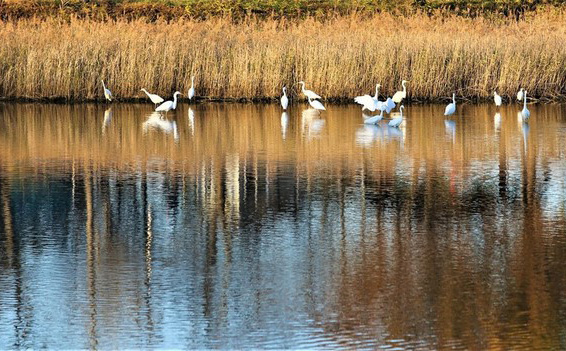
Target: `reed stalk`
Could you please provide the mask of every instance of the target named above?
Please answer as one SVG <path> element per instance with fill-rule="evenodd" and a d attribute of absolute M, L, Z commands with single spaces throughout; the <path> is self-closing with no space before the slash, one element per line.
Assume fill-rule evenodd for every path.
<path fill-rule="evenodd" d="M 56 18 L 0 22 L 0 97 L 8 98 L 86 100 L 104 99 L 100 79 L 104 79 L 117 99 L 143 98 L 142 87 L 168 98 L 176 89 L 186 94 L 194 74 L 197 96 L 224 99 L 267 99 L 279 97 L 283 85 L 287 85 L 292 99 L 299 94 L 298 81 L 304 80 L 308 87 L 328 99 L 350 99 L 357 95 L 373 92 L 376 83 L 382 83 L 382 95 L 390 95 L 399 90 L 402 78 L 408 80 L 408 97 L 414 99 L 436 99 L 448 97 L 454 92 L 460 97 L 473 99 L 490 97 L 495 89 L 502 96 L 514 96 L 520 87 L 527 89 L 530 96 L 558 100 L 566 95 L 566 15 L 558 12 L 537 14 L 520 22 L 507 20 L 497 22 L 483 18 L 431 17 L 424 14 L 397 16 L 385 13 L 368 17 L 354 14 L 323 21 L 312 18 L 297 20 L 248 18 L 237 23 L 227 18 L 213 18 L 203 21 L 182 19 L 172 22 L 122 21 L 97 21 L 72 18 L 66 22 Z"/>

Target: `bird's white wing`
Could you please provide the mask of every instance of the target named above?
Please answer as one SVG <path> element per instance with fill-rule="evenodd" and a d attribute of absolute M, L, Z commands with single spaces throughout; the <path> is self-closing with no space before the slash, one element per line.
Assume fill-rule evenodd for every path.
<path fill-rule="evenodd" d="M 376 124 L 384 117 L 380 115 L 378 115 L 373 117 L 368 118 L 363 122 L 366 124 Z"/>
<path fill-rule="evenodd" d="M 158 104 L 164 102 L 164 99 L 158 95 L 157 94 L 153 94 L 152 93 L 153 97 L 150 97 L 153 103 Z"/>
<path fill-rule="evenodd" d="M 311 100 L 310 103 L 312 107 L 318 110 L 325 110 L 325 108 L 321 102 L 317 100 Z"/>
<path fill-rule="evenodd" d="M 306 95 L 312 99 L 314 100 L 315 99 L 321 99 L 321 96 L 320 96 L 314 92 L 310 90 L 305 90 L 305 95 Z"/>
<path fill-rule="evenodd" d="M 502 98 L 499 96 L 495 96 L 494 100 L 496 105 L 499 106 L 502 104 Z"/>
<path fill-rule="evenodd" d="M 447 105 L 445 109 L 445 114 L 443 115 L 450 115 L 454 113 L 455 111 L 455 107 L 453 103 L 452 103 L 448 105 Z"/>
<path fill-rule="evenodd" d="M 287 95 L 286 97 L 285 95 L 281 97 L 281 105 L 283 109 L 287 109 L 288 105 L 288 100 Z"/>
<path fill-rule="evenodd" d="M 354 99 L 355 102 L 361 105 L 365 108 L 373 112 L 376 108 L 374 99 L 370 96 L 369 95 L 365 95 L 363 96 L 359 96 Z"/>
<path fill-rule="evenodd" d="M 397 91 L 393 96 L 392 100 L 396 103 L 400 103 L 403 99 L 403 92 L 401 91 Z"/>
<path fill-rule="evenodd" d="M 402 116 L 400 116 L 393 119 L 389 122 L 389 126 L 393 127 L 397 127 L 401 124 L 403 120 Z"/>
<path fill-rule="evenodd" d="M 166 101 L 157 107 L 155 111 L 168 111 L 172 108 L 173 104 L 173 102 L 171 101 Z"/>

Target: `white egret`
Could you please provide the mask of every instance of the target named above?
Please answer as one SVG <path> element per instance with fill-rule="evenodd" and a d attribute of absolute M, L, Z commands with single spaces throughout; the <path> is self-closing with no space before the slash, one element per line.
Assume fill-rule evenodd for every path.
<path fill-rule="evenodd" d="M 309 96 L 308 101 L 310 105 L 310 106 L 317 110 L 326 110 L 322 103 L 321 102 L 317 100 L 312 100 Z"/>
<path fill-rule="evenodd" d="M 399 127 L 403 121 L 403 111 L 404 107 L 402 104 L 399 109 L 400 111 L 400 112 L 399 116 L 391 120 L 388 125 L 391 127 Z"/>
<path fill-rule="evenodd" d="M 176 92 L 175 92 L 173 97 L 173 101 L 170 100 L 166 101 L 160 105 L 154 110 L 157 112 L 167 112 L 176 108 L 177 104 L 177 96 L 182 94 L 178 91 Z"/>
<path fill-rule="evenodd" d="M 103 85 L 104 93 L 105 98 L 109 101 L 111 102 L 113 97 L 111 91 L 108 89 L 107 89 L 103 80 L 101 80 Z"/>
<path fill-rule="evenodd" d="M 383 115 L 384 111 L 382 109 L 380 114 L 376 116 L 370 117 L 364 120 L 364 124 L 377 124 L 383 119 Z"/>
<path fill-rule="evenodd" d="M 522 87 L 519 92 L 517 94 L 517 99 L 518 101 L 522 101 L 523 99 L 524 91 Z"/>
<path fill-rule="evenodd" d="M 187 97 L 188 95 L 189 101 L 190 99 L 191 101 L 195 94 L 194 83 L 194 76 L 192 76 L 191 79 L 191 87 L 188 91 Z"/>
<path fill-rule="evenodd" d="M 527 92 L 525 89 L 523 99 L 523 108 L 521 112 L 521 113 L 523 120 L 525 120 L 529 119 L 530 115 L 530 112 L 527 107 Z"/>
<path fill-rule="evenodd" d="M 394 94 L 392 100 L 396 103 L 400 103 L 405 97 L 406 99 L 406 85 L 404 85 L 408 82 L 405 80 L 402 81 L 402 86 L 403 90 L 402 91 L 398 91 Z"/>
<path fill-rule="evenodd" d="M 149 93 L 146 89 L 142 88 L 141 91 L 142 91 L 148 96 L 151 101 L 155 105 L 162 103 L 165 100 L 156 94 Z"/>
<path fill-rule="evenodd" d="M 374 98 L 369 95 L 358 96 L 353 100 L 357 103 L 363 106 L 361 110 L 366 109 L 372 112 L 373 112 L 377 109 L 378 109 L 379 102 L 378 100 L 380 84 L 376 84 L 376 90 Z"/>
<path fill-rule="evenodd" d="M 456 106 L 455 93 L 453 93 L 453 102 L 447 105 L 445 109 L 445 113 L 444 114 L 445 116 L 454 114 L 456 111 Z"/>
<path fill-rule="evenodd" d="M 500 95 L 499 96 L 495 90 L 494 92 L 494 100 L 495 104 L 497 107 L 501 106 L 502 102 L 502 99 Z"/>
<path fill-rule="evenodd" d="M 302 84 L 302 93 L 310 99 L 321 99 L 321 97 L 312 91 L 310 90 L 305 90 L 305 83 L 302 81 L 300 81 L 299 84 Z"/>
<path fill-rule="evenodd" d="M 286 92 L 286 88 L 284 85 L 283 90 L 283 96 L 281 98 L 280 102 L 283 109 L 284 110 L 286 110 L 288 106 L 288 102 L 289 102 Z"/>

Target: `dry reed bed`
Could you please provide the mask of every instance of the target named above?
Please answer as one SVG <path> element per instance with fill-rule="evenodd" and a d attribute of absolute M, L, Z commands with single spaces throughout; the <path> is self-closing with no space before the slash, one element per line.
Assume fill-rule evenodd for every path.
<path fill-rule="evenodd" d="M 497 23 L 483 19 L 432 18 L 422 15 L 399 17 L 384 14 L 366 18 L 353 15 L 322 22 L 311 19 L 296 21 L 251 19 L 237 24 L 227 19 L 212 19 L 205 21 L 181 20 L 173 23 L 119 22 L 36 20 L 0 23 L 0 96 L 10 98 L 65 98 L 71 100 L 102 99 L 100 79 L 104 78 L 115 95 L 121 98 L 143 97 L 140 87 L 167 96 L 178 89 L 186 94 L 192 74 L 196 75 L 197 95 L 209 97 L 255 99 L 277 97 L 283 85 L 289 85 L 292 96 L 298 92 L 297 82 L 304 79 L 309 87 L 327 98 L 339 99 L 373 91 L 376 82 L 381 82 L 383 94 L 390 94 L 399 88 L 401 79 L 408 79 L 410 98 L 435 99 L 450 96 L 454 90 L 458 95 L 473 98 L 488 98 L 496 88 L 501 95 L 514 95 L 521 85 L 535 96 L 553 99 L 566 96 L 566 14 L 537 14 L 526 21 Z"/>

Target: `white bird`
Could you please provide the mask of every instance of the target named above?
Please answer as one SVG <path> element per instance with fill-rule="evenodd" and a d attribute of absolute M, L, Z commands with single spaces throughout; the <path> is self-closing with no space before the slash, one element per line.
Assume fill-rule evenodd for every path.
<path fill-rule="evenodd" d="M 194 96 L 195 94 L 194 83 L 194 76 L 192 76 L 191 79 L 191 87 L 188 91 L 188 93 L 187 95 L 190 101 Z"/>
<path fill-rule="evenodd" d="M 523 99 L 524 91 L 522 87 L 519 92 L 517 94 L 517 99 L 518 101 L 522 101 Z"/>
<path fill-rule="evenodd" d="M 400 103 L 405 97 L 406 99 L 406 88 L 405 84 L 408 82 L 405 80 L 402 81 L 402 86 L 403 90 L 402 91 L 398 91 L 394 94 L 392 100 L 396 103 Z"/>
<path fill-rule="evenodd" d="M 150 93 L 145 89 L 142 88 L 141 91 L 142 91 L 148 96 L 151 101 L 155 105 L 162 103 L 165 100 L 159 96 L 160 95 Z"/>
<path fill-rule="evenodd" d="M 455 93 L 453 93 L 453 102 L 447 105 L 445 109 L 445 113 L 444 114 L 445 116 L 454 114 L 456 110 L 456 106 Z"/>
<path fill-rule="evenodd" d="M 402 104 L 399 109 L 400 109 L 400 115 L 397 117 L 391 120 L 388 125 L 391 127 L 399 127 L 403 121 L 403 111 L 404 107 Z"/>
<path fill-rule="evenodd" d="M 521 114 L 523 118 L 523 120 L 525 120 L 529 119 L 530 116 L 530 112 L 527 107 L 527 92 L 525 89 L 523 99 L 523 108 L 521 112 Z"/>
<path fill-rule="evenodd" d="M 502 99 L 500 95 L 499 96 L 495 90 L 494 92 L 494 100 L 495 104 L 497 107 L 501 106 L 502 102 Z"/>
<path fill-rule="evenodd" d="M 284 85 L 283 90 L 283 96 L 281 98 L 280 102 L 283 109 L 284 110 L 286 110 L 287 109 L 289 100 L 286 94 L 286 88 Z"/>
<path fill-rule="evenodd" d="M 302 84 L 302 93 L 310 99 L 321 99 L 321 97 L 312 91 L 310 90 L 305 90 L 305 83 L 302 81 L 300 81 L 299 84 Z"/>
<path fill-rule="evenodd" d="M 177 96 L 182 94 L 178 91 L 174 93 L 173 101 L 170 100 L 166 101 L 160 105 L 154 110 L 157 112 L 165 112 L 167 113 L 168 111 L 176 109 L 177 103 Z"/>
<path fill-rule="evenodd" d="M 369 95 L 358 96 L 353 100 L 357 103 L 363 106 L 361 110 L 366 109 L 372 112 L 374 112 L 378 107 L 379 102 L 378 100 L 380 84 L 376 84 L 376 90 L 374 98 Z"/>
<path fill-rule="evenodd" d="M 310 105 L 310 106 L 317 110 L 326 110 L 322 103 L 321 102 L 317 100 L 312 100 L 309 96 L 308 101 Z"/>
<path fill-rule="evenodd" d="M 112 95 L 111 91 L 108 89 L 107 89 L 103 80 L 101 80 L 103 85 L 104 93 L 105 98 L 109 101 L 112 101 L 113 96 Z"/>
<path fill-rule="evenodd" d="M 380 114 L 376 116 L 370 117 L 364 120 L 364 124 L 378 124 L 383 118 L 383 111 L 382 109 Z"/>

